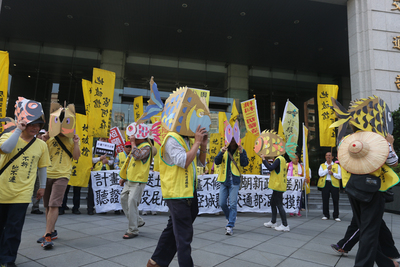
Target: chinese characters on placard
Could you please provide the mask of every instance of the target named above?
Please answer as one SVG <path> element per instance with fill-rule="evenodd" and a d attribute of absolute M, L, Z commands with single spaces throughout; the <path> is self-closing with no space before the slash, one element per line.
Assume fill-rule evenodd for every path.
<path fill-rule="evenodd" d="M 334 123 L 335 119 L 334 111 L 330 108 L 330 100 L 329 95 L 327 91 L 322 91 L 320 95 L 318 96 L 322 102 L 321 105 L 322 106 L 321 111 L 322 112 L 321 115 L 323 120 L 330 120 L 331 123 L 330 124 Z M 330 128 L 326 130 L 329 131 L 330 131 L 330 137 L 335 138 L 336 138 L 336 134 L 334 128 Z"/>

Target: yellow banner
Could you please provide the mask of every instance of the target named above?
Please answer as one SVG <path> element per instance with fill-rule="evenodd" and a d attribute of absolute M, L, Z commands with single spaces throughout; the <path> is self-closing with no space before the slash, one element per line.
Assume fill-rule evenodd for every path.
<path fill-rule="evenodd" d="M 211 172 L 212 166 L 214 162 L 215 157 L 217 156 L 220 150 L 224 145 L 224 141 L 225 137 L 223 137 L 218 133 L 212 133 L 210 134 L 209 145 L 209 152 L 207 156 L 207 166 L 209 171 Z"/>
<path fill-rule="evenodd" d="M 336 147 L 336 137 L 335 128 L 328 128 L 334 122 L 336 117 L 334 111 L 329 107 L 333 105 L 332 104 L 331 97 L 337 99 L 338 89 L 338 85 L 318 84 L 317 94 L 318 102 L 319 126 L 320 142 L 320 146 L 331 147 Z"/>
<path fill-rule="evenodd" d="M 201 98 L 205 98 L 207 106 L 208 107 L 209 107 L 210 91 L 208 90 L 197 89 L 193 88 L 188 88 L 190 89 L 195 93 Z"/>
<path fill-rule="evenodd" d="M 283 115 L 282 124 L 285 137 L 286 141 L 290 141 L 296 144 L 297 144 L 299 133 L 299 111 L 297 107 L 292 103 L 288 100 L 287 100 L 284 111 Z M 293 135 L 292 139 L 288 138 Z"/>
<path fill-rule="evenodd" d="M 9 65 L 9 56 L 8 52 L 2 51 L 0 51 L 0 118 L 4 118 L 6 114 L 6 109 L 8 90 Z M 4 131 L 3 130 L 1 122 L 0 125 L 0 132 Z"/>
<path fill-rule="evenodd" d="M 280 117 L 279 119 L 278 134 L 284 141 L 286 141 L 283 129 L 283 127 L 282 122 Z"/>
<path fill-rule="evenodd" d="M 134 120 L 136 123 L 138 119 L 142 116 L 144 111 L 143 106 L 143 96 L 138 96 L 140 97 L 135 97 L 134 100 L 133 104 L 134 110 Z"/>
<path fill-rule="evenodd" d="M 257 107 L 256 99 L 255 98 L 242 102 L 241 103 L 241 107 L 243 114 L 243 116 L 245 123 L 247 131 L 258 137 L 260 134 L 260 130 L 258 114 Z"/>
<path fill-rule="evenodd" d="M 90 108 L 90 103 L 91 101 L 90 96 L 92 88 L 92 82 L 84 79 L 82 79 L 82 86 L 84 101 L 86 116 L 89 116 Z"/>
<path fill-rule="evenodd" d="M 232 108 L 231 112 L 231 116 L 229 122 L 232 127 L 234 126 L 235 122 L 237 119 L 239 115 L 239 113 L 236 106 L 235 100 L 233 100 Z"/>
<path fill-rule="evenodd" d="M 90 108 L 89 119 L 90 123 L 89 134 L 94 137 L 104 137 L 108 138 L 111 127 L 112 111 L 113 101 L 115 82 L 115 74 L 116 73 L 96 68 L 94 68 L 93 71 L 92 90 L 90 96 Z"/>
<path fill-rule="evenodd" d="M 219 125 L 218 129 L 219 133 L 221 136 L 221 137 L 225 138 L 225 129 L 224 122 L 227 121 L 227 117 L 225 112 L 219 112 L 218 115 L 218 121 Z"/>
<path fill-rule="evenodd" d="M 303 141 L 302 158 L 304 169 L 304 170 L 303 174 L 306 179 L 305 180 L 309 179 L 308 180 L 308 184 L 307 182 L 305 182 L 306 192 L 307 194 L 310 193 L 310 186 L 309 182 L 311 178 L 310 175 L 309 163 L 308 150 L 308 146 L 307 148 L 308 142 L 308 131 L 303 122 Z"/>
<path fill-rule="evenodd" d="M 260 168 L 261 166 L 262 160 L 254 151 L 254 146 L 255 142 L 258 137 L 258 134 L 257 136 L 249 132 L 247 132 L 244 138 L 242 138 L 241 142 L 242 146 L 245 150 L 249 159 L 249 163 L 247 167 L 242 168 L 243 172 L 242 174 L 261 174 Z"/>
<path fill-rule="evenodd" d="M 76 134 L 81 138 L 80 145 L 81 153 L 80 157 L 78 161 L 73 160 L 73 167 L 70 179 L 68 184 L 72 186 L 87 187 L 90 176 L 91 169 L 92 165 L 92 154 L 93 138 L 88 136 L 88 117 L 84 115 L 76 113 Z"/>

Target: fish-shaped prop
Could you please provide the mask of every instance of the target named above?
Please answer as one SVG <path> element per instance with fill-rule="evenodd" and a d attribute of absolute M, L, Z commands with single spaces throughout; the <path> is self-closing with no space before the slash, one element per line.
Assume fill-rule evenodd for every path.
<path fill-rule="evenodd" d="M 148 125 L 143 123 L 139 124 L 135 122 L 129 125 L 126 129 L 126 133 L 129 137 L 130 136 L 134 135 L 136 139 L 145 139 L 149 138 L 152 139 L 160 145 L 161 145 L 160 138 L 160 130 L 161 122 L 156 122 L 156 123 Z"/>
<path fill-rule="evenodd" d="M 283 141 L 283 138 L 274 131 L 264 130 L 257 139 L 254 146 L 254 150 L 260 157 L 262 153 L 266 157 L 272 158 L 278 156 L 283 155 L 287 153 L 289 157 L 293 158 L 296 152 L 297 144 L 292 141 L 293 137 L 294 136 L 290 136 L 287 142 Z"/>
<path fill-rule="evenodd" d="M 18 97 L 18 100 L 16 101 L 14 114 L 16 123 L 20 121 L 25 120 L 28 124 L 40 118 L 41 118 L 43 122 L 45 121 L 44 116 L 44 114 L 41 103 L 36 101 L 27 99 L 23 97 Z"/>
<path fill-rule="evenodd" d="M 75 133 L 76 117 L 75 112 L 75 108 L 74 104 L 70 104 L 64 109 L 60 104 L 56 103 L 51 103 L 50 112 L 49 132 L 49 136 L 52 137 L 57 136 L 60 132 L 64 135 L 69 138 L 73 138 Z"/>
<path fill-rule="evenodd" d="M 157 85 L 154 81 L 154 77 L 152 75 L 150 82 L 150 98 L 148 102 L 148 105 L 145 110 L 142 116 L 137 120 L 137 124 L 138 124 L 142 123 L 161 112 L 163 110 L 164 106 L 159 93 Z"/>
<path fill-rule="evenodd" d="M 17 127 L 15 120 L 9 117 L 5 117 L 0 119 L 0 122 L 4 122 L 5 124 L 3 126 L 3 130 L 0 135 L 11 132 L 14 132 Z"/>
<path fill-rule="evenodd" d="M 348 110 L 345 109 L 336 99 L 332 98 L 333 109 L 339 120 L 330 125 L 330 128 L 338 127 L 338 143 L 343 138 L 346 132 L 346 129 L 349 123 L 363 131 L 368 131 L 377 133 L 385 137 L 393 132 L 393 119 L 389 108 L 385 101 L 378 97 L 374 96 L 370 96 L 370 97 L 358 100 L 352 101 Z"/>
<path fill-rule="evenodd" d="M 161 122 L 163 127 L 169 131 L 175 132 L 183 136 L 194 137 L 198 126 L 209 131 L 211 122 L 209 110 L 204 100 L 191 90 L 186 87 L 178 89 L 171 94 L 165 102 L 164 109 L 161 116 Z"/>

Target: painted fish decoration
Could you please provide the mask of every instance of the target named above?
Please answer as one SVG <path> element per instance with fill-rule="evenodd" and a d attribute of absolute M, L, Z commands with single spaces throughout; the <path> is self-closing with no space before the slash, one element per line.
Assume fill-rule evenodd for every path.
<path fill-rule="evenodd" d="M 296 143 L 292 142 L 293 136 L 290 136 L 288 142 L 285 142 L 282 137 L 275 132 L 274 131 L 264 130 L 257 139 L 254 146 L 254 151 L 260 156 L 262 154 L 270 158 L 282 155 L 286 153 L 291 157 L 294 157 L 296 151 L 297 145 Z"/>

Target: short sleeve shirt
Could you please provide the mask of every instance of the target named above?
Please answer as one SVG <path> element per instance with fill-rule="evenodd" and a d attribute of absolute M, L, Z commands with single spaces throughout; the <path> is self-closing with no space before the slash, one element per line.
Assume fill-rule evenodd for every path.
<path fill-rule="evenodd" d="M 54 137 L 53 137 L 46 141 L 48 148 L 49 152 L 51 161 L 51 167 L 47 171 L 47 178 L 55 179 L 62 178 L 70 178 L 72 170 L 73 159 L 67 154 Z M 65 137 L 59 136 L 60 139 L 68 150 L 70 151 L 71 155 L 73 154 L 74 144 L 73 139 Z"/>
<path fill-rule="evenodd" d="M 37 174 L 37 168 L 47 167 L 51 165 L 49 154 L 46 143 L 39 139 L 36 139 L 34 143 L 21 155 L 11 164 L 10 164 L 0 176 L 0 203 L 30 203 Z M 0 164 L 0 169 L 22 149 L 29 143 L 20 138 L 19 138 L 16 146 L 11 153 L 7 154 L 1 151 Z M 11 133 L 5 133 L 0 138 L 0 147 L 11 135 Z"/>

